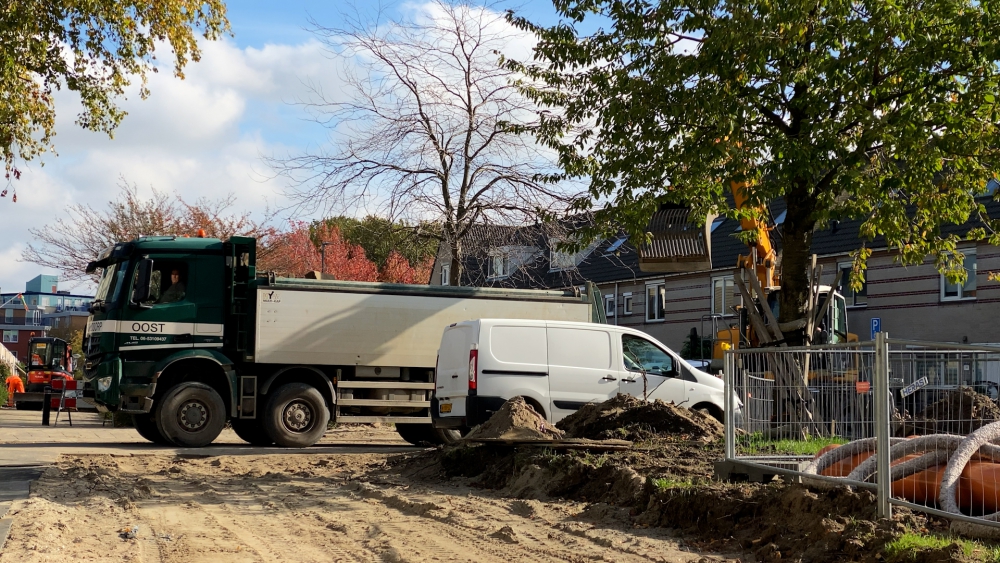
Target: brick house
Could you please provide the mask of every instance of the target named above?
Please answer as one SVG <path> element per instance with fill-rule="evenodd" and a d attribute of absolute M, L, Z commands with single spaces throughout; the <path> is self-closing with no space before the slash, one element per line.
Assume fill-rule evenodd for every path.
<path fill-rule="evenodd" d="M 27 282 L 24 293 L 0 293 L 0 315 L 0 328 L 4 345 L 22 361 L 27 357 L 28 340 L 33 336 L 54 336 L 68 339 L 72 332 L 84 329 L 89 315 L 88 309 L 94 297 L 58 290 L 58 277 L 49 275 L 40 275 Z"/>
<path fill-rule="evenodd" d="M 518 260 L 503 259 L 511 254 L 503 247 L 475 244 L 477 251 L 464 260 L 463 284 L 519 288 L 558 288 L 577 286 L 588 280 L 598 284 L 604 300 L 609 323 L 625 325 L 644 331 L 678 351 L 693 327 L 700 334 L 711 333 L 713 314 L 723 324 L 733 317 L 732 307 L 741 303 L 732 279 L 738 255 L 747 253 L 747 247 L 734 236 L 741 228 L 737 221 L 721 217 L 711 223 L 711 270 L 676 274 L 654 274 L 641 271 L 637 251 L 623 236 L 601 241 L 575 256 L 558 253 L 537 227 L 524 227 L 519 235 L 524 245 L 517 248 Z M 868 262 L 865 287 L 856 294 L 846 287 L 849 330 L 865 341 L 871 337 L 871 319 L 879 319 L 882 330 L 895 338 L 958 343 L 1000 343 L 1000 327 L 994 320 L 1000 313 L 1000 282 L 989 280 L 989 273 L 1000 271 L 1000 248 L 970 240 L 959 247 L 966 255 L 966 269 L 970 272 L 968 281 L 961 287 L 948 283 L 929 259 L 920 264 L 902 266 L 881 239 L 867 243 L 873 253 Z M 859 237 L 860 221 L 840 221 L 814 234 L 812 249 L 823 266 L 822 284 L 832 284 L 838 270 L 850 268 L 850 253 L 863 245 Z M 450 256 L 443 251 L 436 261 L 431 284 L 441 283 L 441 271 L 450 267 Z M 779 232 L 784 218 L 782 201 L 775 201 L 770 211 Z M 942 226 L 942 234 L 962 234 L 975 225 L 975 220 L 962 226 Z M 991 217 L 1000 217 L 1000 202 L 984 202 Z"/>

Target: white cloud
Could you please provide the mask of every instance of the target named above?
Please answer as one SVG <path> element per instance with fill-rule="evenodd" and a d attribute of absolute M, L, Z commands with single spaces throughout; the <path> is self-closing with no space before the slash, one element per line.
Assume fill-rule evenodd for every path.
<path fill-rule="evenodd" d="M 150 97 L 140 100 L 137 86 L 130 87 L 120 105 L 129 113 L 111 140 L 105 135 L 80 129 L 74 122 L 81 106 L 75 93 L 62 91 L 57 94 L 57 134 L 54 142 L 58 153 L 24 165 L 22 179 L 11 184 L 18 193 L 18 203 L 10 204 L 10 196 L 0 200 L 0 235 L 7 243 L 0 255 L 0 289 L 20 289 L 27 280 L 42 272 L 39 266 L 16 262 L 31 237 L 27 229 L 53 222 L 69 204 L 84 203 L 100 208 L 116 196 L 121 178 L 146 190 L 153 187 L 192 201 L 200 197 L 218 198 L 235 192 L 238 206 L 256 213 L 280 203 L 281 182 L 271 177 L 259 156 L 294 152 L 307 145 L 322 142 L 327 133 L 320 127 L 303 119 L 301 110 L 288 104 L 307 97 L 306 82 L 311 81 L 332 92 L 337 90 L 336 61 L 324 56 L 320 43 L 311 40 L 297 45 L 267 45 L 261 48 L 240 48 L 229 40 L 203 44 L 203 61 L 187 66 L 184 80 L 177 79 L 167 65 L 149 77 Z"/>

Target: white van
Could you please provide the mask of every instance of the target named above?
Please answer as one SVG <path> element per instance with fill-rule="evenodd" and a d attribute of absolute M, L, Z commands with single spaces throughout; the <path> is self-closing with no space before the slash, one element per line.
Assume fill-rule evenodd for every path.
<path fill-rule="evenodd" d="M 481 319 L 453 324 L 445 329 L 440 346 L 431 409 L 434 425 L 439 428 L 468 428 L 484 422 L 510 398 L 520 396 L 553 424 L 590 402 L 600 403 L 620 393 L 642 398 L 645 392 L 649 400 L 659 399 L 694 409 L 702 409 L 722 421 L 724 411 L 724 381 L 693 367 L 671 350 L 645 333 L 625 327 L 591 323 L 505 319 Z"/>

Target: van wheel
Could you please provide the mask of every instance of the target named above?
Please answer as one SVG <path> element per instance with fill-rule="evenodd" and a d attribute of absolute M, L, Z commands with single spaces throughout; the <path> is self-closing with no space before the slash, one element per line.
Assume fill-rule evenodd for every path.
<path fill-rule="evenodd" d="M 721 423 L 724 423 L 724 416 L 723 412 L 719 408 L 714 405 L 696 405 L 694 409 L 706 415 L 710 416 L 715 419 Z"/>
<path fill-rule="evenodd" d="M 239 438 L 254 446 L 270 446 L 274 444 L 274 440 L 267 434 L 260 419 L 232 419 L 231 424 L 232 428 Z"/>
<path fill-rule="evenodd" d="M 263 420 L 263 427 L 269 437 L 279 446 L 300 448 L 311 446 L 321 439 L 326 431 L 330 416 L 325 401 L 319 391 L 313 387 L 302 383 L 289 383 L 279 388 L 268 401 Z"/>
<path fill-rule="evenodd" d="M 395 425 L 398 434 L 406 441 L 414 445 L 437 444 L 451 444 L 456 442 L 461 439 L 462 435 L 459 430 L 453 429 L 434 428 L 431 424 L 411 424 L 404 423 Z"/>
<path fill-rule="evenodd" d="M 159 431 L 170 443 L 182 447 L 201 447 L 210 444 L 221 432 L 224 427 L 226 419 L 225 405 L 220 395 L 211 387 L 202 383 L 184 382 L 168 391 L 156 413 L 155 420 Z"/>
<path fill-rule="evenodd" d="M 160 432 L 156 425 L 154 412 L 141 414 L 133 414 L 132 419 L 133 425 L 139 435 L 143 438 L 155 444 L 162 445 L 170 445 L 170 443 Z"/>

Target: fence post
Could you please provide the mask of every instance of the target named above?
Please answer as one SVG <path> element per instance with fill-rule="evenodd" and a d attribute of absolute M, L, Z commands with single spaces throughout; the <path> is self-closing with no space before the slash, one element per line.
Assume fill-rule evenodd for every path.
<path fill-rule="evenodd" d="M 735 391 L 734 386 L 734 352 L 730 350 L 724 351 L 724 370 L 723 374 L 724 380 L 724 432 L 725 454 L 726 460 L 731 460 L 735 458 L 735 412 L 734 395 Z"/>
<path fill-rule="evenodd" d="M 891 492 L 890 461 L 890 422 L 889 356 L 888 333 L 880 332 L 875 335 L 875 379 L 874 383 L 875 413 L 876 459 L 877 483 L 877 517 L 882 518 L 891 518 L 891 507 L 889 500 Z"/>

